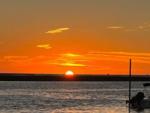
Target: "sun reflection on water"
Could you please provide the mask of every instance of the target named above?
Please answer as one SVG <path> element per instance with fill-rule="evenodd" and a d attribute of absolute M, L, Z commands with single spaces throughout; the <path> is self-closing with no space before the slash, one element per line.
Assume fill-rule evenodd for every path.
<path fill-rule="evenodd" d="M 52 113 L 127 113 L 128 111 L 129 110 L 125 107 L 93 107 L 89 106 L 88 108 L 88 106 L 84 107 L 82 106 L 77 108 L 75 107 L 65 108 L 53 111 Z"/>

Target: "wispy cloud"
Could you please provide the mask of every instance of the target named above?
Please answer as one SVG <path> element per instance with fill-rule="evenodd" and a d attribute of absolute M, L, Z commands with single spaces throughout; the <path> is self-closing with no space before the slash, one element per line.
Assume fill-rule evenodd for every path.
<path fill-rule="evenodd" d="M 131 58 L 133 59 L 135 63 L 139 63 L 150 64 L 150 53 L 143 53 L 125 52 L 100 52 L 96 51 L 98 52 L 90 52 L 80 55 L 82 54 L 68 53 L 48 56 L 47 56 L 27 57 L 29 56 L 5 56 L 1 58 L 2 61 L 11 62 L 20 62 L 24 61 L 41 62 L 47 62 L 49 64 L 53 64 L 63 66 L 77 66 L 81 67 L 85 66 L 89 66 L 94 63 L 95 66 L 99 64 L 100 63 L 109 61 L 118 62 L 129 62 L 127 61 Z"/>
<path fill-rule="evenodd" d="M 11 56 L 2 56 L 0 62 L 0 63 L 11 64 L 20 66 L 23 65 L 38 64 L 45 64 L 45 62 L 46 62 L 50 59 L 54 59 L 53 56 L 33 56 L 35 57 L 27 56 L 15 56 L 11 55 L 13 56 L 9 55 Z"/>
<path fill-rule="evenodd" d="M 49 49 L 53 48 L 48 44 L 40 44 L 36 46 L 38 48 Z"/>
<path fill-rule="evenodd" d="M 150 30 L 150 24 L 145 24 L 137 26 L 137 29 L 140 30 Z"/>
<path fill-rule="evenodd" d="M 39 56 L 1 56 L 0 58 L 0 62 L 2 65 L 17 66 L 51 66 L 65 68 L 77 68 L 82 70 L 86 70 L 88 72 L 113 73 L 126 73 L 128 72 L 127 68 L 128 66 L 128 62 L 130 58 L 133 59 L 133 63 L 135 67 L 134 69 L 136 73 L 144 73 L 149 72 L 150 60 L 150 54 L 149 52 L 145 53 L 130 52 L 126 52 L 112 51 L 113 52 L 107 51 L 103 51 L 105 52 L 99 51 L 93 51 L 89 52 L 80 54 L 74 53 L 63 53 L 47 55 Z"/>
<path fill-rule="evenodd" d="M 85 61 L 82 55 L 74 53 L 63 53 L 65 54 L 60 54 L 56 59 L 54 62 L 50 62 L 50 64 L 59 65 L 59 66 L 74 67 L 84 67 L 88 65 L 84 64 Z"/>
<path fill-rule="evenodd" d="M 74 53 L 66 53 L 61 55 L 64 57 L 81 57 L 82 55 Z"/>
<path fill-rule="evenodd" d="M 85 67 L 86 65 L 85 64 L 81 64 L 73 62 L 65 62 L 63 63 L 54 63 L 57 65 L 70 67 Z"/>
<path fill-rule="evenodd" d="M 107 29 L 113 29 L 114 30 L 121 29 L 125 28 L 122 26 L 108 26 Z"/>
<path fill-rule="evenodd" d="M 132 32 L 130 31 L 149 31 L 150 29 L 150 24 L 149 23 L 145 23 L 143 24 L 139 25 L 141 24 L 137 25 L 128 27 L 129 26 L 120 26 L 116 25 L 108 26 L 105 28 L 112 30 L 117 30 L 128 31 Z"/>
<path fill-rule="evenodd" d="M 150 31 L 150 24 L 144 24 L 142 25 L 138 25 L 131 28 L 126 28 L 125 31 Z"/>
<path fill-rule="evenodd" d="M 49 64 L 54 65 L 69 67 L 82 67 L 89 68 L 93 70 L 98 70 L 109 69 L 111 67 L 116 68 L 114 67 L 117 65 L 125 64 L 123 65 L 127 66 L 126 65 L 131 57 L 134 61 L 134 63 L 136 63 L 150 65 L 150 53 L 143 53 L 125 52 L 117 52 L 113 51 L 115 52 L 90 52 L 82 54 L 71 53 L 67 53 L 61 54 L 52 61 L 48 61 Z M 110 67 L 108 67 L 109 65 Z M 115 63 L 117 64 L 114 64 Z"/>
<path fill-rule="evenodd" d="M 11 60 L 14 59 L 12 60 L 17 59 L 27 59 L 29 57 L 27 56 L 4 56 L 3 58 L 6 60 Z"/>
<path fill-rule="evenodd" d="M 88 59 L 95 60 L 93 59 L 98 60 L 113 61 L 128 62 L 128 61 L 131 57 L 136 63 L 143 63 L 150 64 L 150 53 L 141 53 L 125 52 L 91 52 L 87 55 Z"/>
<path fill-rule="evenodd" d="M 0 62 L 2 63 L 2 62 L 6 64 L 8 63 L 9 64 L 19 65 L 18 64 L 24 65 L 29 64 L 31 60 L 28 56 L 4 56 L 2 57 Z"/>
<path fill-rule="evenodd" d="M 71 28 L 66 27 L 64 28 L 59 28 L 47 31 L 47 32 L 44 33 L 48 34 L 52 34 L 61 33 L 70 29 Z"/>

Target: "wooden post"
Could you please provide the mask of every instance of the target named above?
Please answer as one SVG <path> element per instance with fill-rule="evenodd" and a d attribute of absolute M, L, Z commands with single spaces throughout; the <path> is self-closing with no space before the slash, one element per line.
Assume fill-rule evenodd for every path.
<path fill-rule="evenodd" d="M 131 102 L 130 104 L 131 96 L 131 88 L 132 76 L 132 60 L 130 58 L 129 63 L 129 109 L 128 107 L 129 113 L 132 111 L 130 111 L 131 107 Z"/>

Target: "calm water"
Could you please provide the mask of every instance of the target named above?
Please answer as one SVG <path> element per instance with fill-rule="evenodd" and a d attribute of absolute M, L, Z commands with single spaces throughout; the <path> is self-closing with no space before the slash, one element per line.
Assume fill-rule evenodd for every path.
<path fill-rule="evenodd" d="M 128 83 L 126 82 L 0 82 L 0 113 L 128 113 L 128 109 L 126 104 L 125 101 L 128 97 Z M 133 85 L 133 89 L 132 94 L 134 94 L 138 91 L 143 89 L 140 82 L 135 82 Z M 139 113 L 150 113 L 150 110 L 143 110 L 145 111 Z M 131 112 L 135 113 L 137 112 L 133 111 Z"/>

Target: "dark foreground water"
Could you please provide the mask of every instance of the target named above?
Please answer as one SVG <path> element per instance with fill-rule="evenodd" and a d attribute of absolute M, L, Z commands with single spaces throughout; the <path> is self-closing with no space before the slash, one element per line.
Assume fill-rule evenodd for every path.
<path fill-rule="evenodd" d="M 126 82 L 0 82 L 0 113 L 128 113 L 128 108 L 125 102 L 126 99 L 128 99 L 128 83 Z M 141 82 L 134 82 L 133 85 L 133 89 L 132 94 L 134 95 L 137 91 L 142 90 L 143 90 Z M 150 110 L 143 110 L 145 111 L 139 113 L 150 113 Z M 132 113 L 137 113 L 134 111 L 132 111 Z"/>

